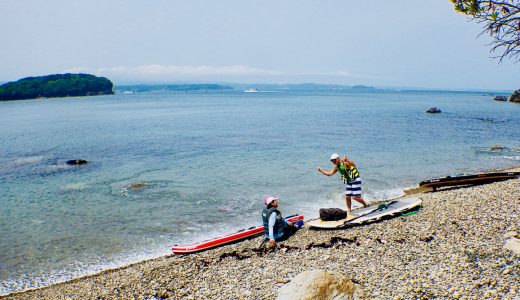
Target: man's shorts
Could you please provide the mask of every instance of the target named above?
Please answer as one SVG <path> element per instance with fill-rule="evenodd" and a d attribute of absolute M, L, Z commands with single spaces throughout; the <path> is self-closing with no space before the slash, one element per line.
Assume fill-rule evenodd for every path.
<path fill-rule="evenodd" d="M 347 183 L 346 188 L 346 196 L 361 197 L 361 178 L 359 177 L 353 181 L 349 183 Z"/>

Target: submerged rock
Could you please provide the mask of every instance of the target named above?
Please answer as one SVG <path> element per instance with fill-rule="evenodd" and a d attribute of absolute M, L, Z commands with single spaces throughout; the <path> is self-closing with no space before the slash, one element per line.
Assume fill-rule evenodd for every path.
<path fill-rule="evenodd" d="M 507 97 L 505 96 L 497 96 L 493 99 L 496 101 L 507 101 Z"/>
<path fill-rule="evenodd" d="M 439 113 L 443 112 L 438 108 L 436 107 L 432 107 L 430 108 L 425 112 L 430 113 Z"/>
<path fill-rule="evenodd" d="M 495 145 L 489 148 L 491 149 L 488 150 L 493 151 L 501 151 L 506 149 L 507 148 L 499 145 Z"/>
<path fill-rule="evenodd" d="M 135 182 L 125 187 L 128 189 L 135 190 L 139 190 L 143 189 L 148 186 L 150 185 L 144 182 Z"/>

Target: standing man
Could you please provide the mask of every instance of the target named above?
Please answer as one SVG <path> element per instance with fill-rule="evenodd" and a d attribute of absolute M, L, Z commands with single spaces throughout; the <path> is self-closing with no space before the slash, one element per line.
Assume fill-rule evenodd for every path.
<path fill-rule="evenodd" d="M 290 223 L 285 220 L 278 209 L 278 205 L 279 195 L 271 195 L 264 198 L 264 203 L 267 207 L 263 209 L 262 216 L 265 234 L 265 238 L 269 240 L 269 246 L 273 248 L 276 244 L 276 241 L 286 240 L 290 235 L 294 234 L 297 229 L 294 223 Z"/>
<path fill-rule="evenodd" d="M 347 213 L 350 214 L 351 210 L 351 198 L 355 200 L 361 204 L 365 207 L 369 207 L 361 196 L 361 179 L 358 171 L 353 161 L 349 160 L 345 155 L 341 160 L 337 152 L 331 155 L 330 159 L 334 166 L 334 168 L 329 171 L 325 171 L 320 167 L 316 168 L 319 172 L 327 176 L 331 176 L 338 172 L 339 172 L 344 183 L 346 183 L 346 199 Z"/>

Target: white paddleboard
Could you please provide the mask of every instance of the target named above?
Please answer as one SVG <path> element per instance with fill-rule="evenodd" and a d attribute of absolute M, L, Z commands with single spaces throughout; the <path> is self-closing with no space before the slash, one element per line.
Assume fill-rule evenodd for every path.
<path fill-rule="evenodd" d="M 422 199 L 415 197 L 408 197 L 399 200 L 395 200 L 388 203 L 386 208 L 380 204 L 364 208 L 353 210 L 347 218 L 335 221 L 324 221 L 320 219 L 311 220 L 306 223 L 311 227 L 318 228 L 337 228 L 346 227 L 346 226 L 363 224 L 379 220 L 384 217 L 387 217 L 399 214 L 418 207 L 422 204 Z"/>

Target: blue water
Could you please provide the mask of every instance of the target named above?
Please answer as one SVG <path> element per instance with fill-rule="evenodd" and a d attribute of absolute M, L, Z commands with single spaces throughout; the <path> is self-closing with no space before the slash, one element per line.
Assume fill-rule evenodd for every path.
<path fill-rule="evenodd" d="M 363 179 L 364 197 L 369 200 L 384 199 L 401 195 L 403 190 L 431 177 L 515 166 L 520 162 L 520 132 L 520 105 L 493 101 L 491 96 L 480 93 L 388 91 L 357 92 L 335 91 L 282 91 L 246 93 L 239 91 L 213 92 L 160 92 L 77 98 L 0 102 L 0 233 L 0 294 L 39 286 L 168 253 L 171 245 L 190 243 L 260 223 L 261 197 L 275 192 L 281 195 L 280 208 L 285 215 L 300 212 L 315 218 L 319 207 L 344 207 L 343 186 L 337 176 L 330 178 L 317 173 L 316 166 L 331 169 L 330 154 L 334 152 L 347 155 L 356 162 Z M 66 166 L 65 161 L 78 158 L 89 160 L 89 164 L 79 167 Z M 435 105 L 444 111 L 440 114 L 426 114 L 424 110 Z M 502 145 L 509 149 L 495 152 L 488 150 L 492 145 Z"/>

